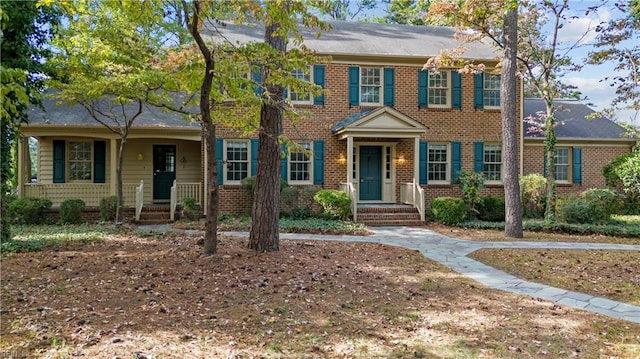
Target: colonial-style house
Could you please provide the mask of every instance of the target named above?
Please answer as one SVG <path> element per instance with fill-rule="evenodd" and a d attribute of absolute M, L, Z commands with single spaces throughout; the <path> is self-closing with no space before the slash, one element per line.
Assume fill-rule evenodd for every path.
<path fill-rule="evenodd" d="M 354 200 L 354 218 L 365 221 L 384 215 L 387 224 L 418 223 L 424 219 L 425 209 L 431 199 L 441 196 L 460 196 L 455 180 L 459 170 L 474 170 L 486 174 L 486 193 L 503 195 L 499 76 L 488 71 L 481 74 L 460 74 L 453 68 L 442 68 L 436 73 L 421 70 L 425 60 L 457 45 L 452 28 L 342 22 L 334 22 L 332 30 L 318 38 L 310 31 L 304 43 L 319 54 L 330 56 L 332 61 L 296 73 L 302 78 L 321 86 L 326 92 L 320 97 L 288 91 L 293 105 L 310 114 L 295 124 L 285 123 L 285 135 L 309 151 L 288 150 L 281 163 L 282 178 L 293 186 L 313 186 L 347 191 Z M 54 101 L 45 101 L 45 111 L 33 108 L 28 125 L 23 126 L 19 154 L 19 196 L 48 197 L 55 205 L 67 198 L 81 198 L 90 206 L 96 206 L 101 198 L 115 193 L 115 164 L 120 138 L 91 119 L 84 108 L 54 105 Z M 123 164 L 126 206 L 136 208 L 135 215 L 138 219 L 144 209 L 159 203 L 170 203 L 172 208 L 186 195 L 204 204 L 205 155 L 199 124 L 187 122 L 177 115 L 146 108 L 131 130 Z M 607 119 L 585 121 L 583 104 L 571 103 L 571 118 L 558 126 L 559 146 L 556 167 L 560 181 L 569 192 L 603 184 L 601 166 L 631 148 L 634 142 L 617 137 L 623 130 Z M 248 213 L 249 200 L 240 188 L 240 180 L 256 172 L 258 139 L 238 136 L 232 129 L 219 129 L 216 150 L 221 199 L 220 211 L 231 213 Z M 542 139 L 521 125 L 519 131 L 521 142 L 519 156 L 521 173 L 543 172 Z M 493 68 L 500 54 L 488 44 L 465 44 L 464 58 Z M 223 30 L 230 41 L 263 41 L 260 29 L 229 25 Z M 29 181 L 27 137 L 37 138 L 37 179 Z M 518 97 L 522 119 L 539 108 L 539 101 L 523 99 L 521 90 Z"/>

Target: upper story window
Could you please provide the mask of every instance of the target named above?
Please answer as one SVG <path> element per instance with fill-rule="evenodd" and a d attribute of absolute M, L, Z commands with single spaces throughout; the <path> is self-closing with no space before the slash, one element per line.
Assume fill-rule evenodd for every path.
<path fill-rule="evenodd" d="M 483 172 L 486 178 L 487 182 L 502 182 L 502 154 L 501 145 L 492 145 L 484 144 L 483 163 Z"/>
<path fill-rule="evenodd" d="M 378 105 L 382 103 L 382 68 L 366 67 L 360 67 L 360 105 L 369 105 L 373 104 Z"/>
<path fill-rule="evenodd" d="M 69 181 L 77 181 L 92 180 L 92 142 L 88 141 L 70 141 L 68 144 L 68 154 L 69 176 Z"/>
<path fill-rule="evenodd" d="M 290 87 L 288 93 L 290 99 L 292 103 L 305 104 L 311 104 L 313 99 L 310 92 L 298 92 L 292 91 Z M 305 69 L 300 68 L 292 70 L 292 77 L 298 80 L 307 82 L 312 83 L 313 79 L 312 71 L 308 68 L 306 72 Z"/>
<path fill-rule="evenodd" d="M 449 154 L 448 145 L 446 144 L 428 143 L 428 167 L 427 174 L 429 183 L 448 183 L 449 179 L 448 177 L 449 169 Z"/>
<path fill-rule="evenodd" d="M 485 73 L 484 75 L 483 88 L 484 108 L 495 108 L 500 107 L 500 80 L 501 76 L 497 74 L 493 74 Z"/>
<path fill-rule="evenodd" d="M 311 142 L 297 142 L 297 146 L 289 148 L 289 182 L 296 183 L 311 183 L 312 177 L 311 170 L 312 172 L 311 146 Z"/>
<path fill-rule="evenodd" d="M 249 162 L 249 142 L 246 140 L 226 140 L 225 143 L 224 160 L 226 164 L 224 167 L 224 183 L 240 183 L 241 180 L 248 176 Z"/>
<path fill-rule="evenodd" d="M 428 79 L 428 107 L 451 107 L 451 90 L 448 71 L 441 71 L 436 73 L 429 72 Z"/>
<path fill-rule="evenodd" d="M 568 183 L 570 179 L 570 153 L 569 148 L 556 148 L 555 153 L 554 159 L 555 167 L 555 177 L 556 181 L 560 182 L 564 182 Z"/>

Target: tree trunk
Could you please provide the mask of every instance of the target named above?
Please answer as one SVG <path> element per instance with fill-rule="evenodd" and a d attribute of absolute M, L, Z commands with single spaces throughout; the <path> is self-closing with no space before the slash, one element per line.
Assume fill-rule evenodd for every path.
<path fill-rule="evenodd" d="M 252 224 L 250 233 L 249 248 L 259 251 L 266 252 L 279 250 L 279 236 L 278 221 L 280 198 L 280 181 L 281 163 L 279 138 L 283 130 L 283 111 L 281 106 L 284 89 L 279 85 L 269 84 L 269 70 L 265 65 L 263 75 L 270 98 L 262 106 L 260 116 L 258 160 L 252 211 Z M 276 51 L 286 52 L 286 45 L 283 37 L 274 35 L 280 26 L 279 22 L 266 25 L 265 34 L 265 42 L 272 46 Z"/>
<path fill-rule="evenodd" d="M 515 238 L 523 238 L 522 209 L 520 193 L 518 163 L 517 102 L 516 70 L 517 64 L 517 5 L 510 6 L 504 18 L 504 28 L 505 46 L 501 74 L 501 89 L 502 109 L 501 113 L 502 125 L 502 140 L 504 148 L 503 154 L 504 174 L 503 180 L 505 195 L 505 236 Z"/>
<path fill-rule="evenodd" d="M 545 220 L 550 221 L 555 221 L 556 218 L 555 213 L 556 187 L 555 178 L 555 147 L 556 143 L 555 128 L 554 107 L 552 99 L 545 99 L 546 105 L 546 115 L 544 124 L 544 128 L 546 133 L 545 142 L 545 150 L 547 178 L 546 195 Z"/>

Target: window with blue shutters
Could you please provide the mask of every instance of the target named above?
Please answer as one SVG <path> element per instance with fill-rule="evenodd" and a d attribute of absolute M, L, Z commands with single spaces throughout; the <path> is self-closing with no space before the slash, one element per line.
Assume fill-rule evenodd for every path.
<path fill-rule="evenodd" d="M 429 142 L 428 147 L 428 183 L 433 184 L 442 184 L 449 183 L 449 173 L 450 153 L 448 144 L 444 143 L 437 143 Z"/>
<path fill-rule="evenodd" d="M 223 159 L 223 164 L 222 168 L 224 184 L 240 184 L 241 180 L 249 176 L 251 162 L 250 153 L 250 140 L 224 140 Z M 215 157 L 218 157 L 217 152 Z"/>
<path fill-rule="evenodd" d="M 288 182 L 291 184 L 311 184 L 312 174 L 312 145 L 310 141 L 305 141 L 303 142 L 296 142 L 295 146 L 290 146 L 288 154 L 289 163 L 288 164 Z"/>
<path fill-rule="evenodd" d="M 582 152 L 580 147 L 558 147 L 555 149 L 554 160 L 554 178 L 559 183 L 570 184 L 568 183 L 578 184 L 582 184 Z M 546 178 L 547 172 L 547 166 L 546 155 L 544 158 L 544 175 Z"/>
<path fill-rule="evenodd" d="M 437 72 L 433 72 L 420 70 L 418 73 L 418 106 L 422 108 L 432 107 L 433 108 L 449 108 L 460 109 L 462 105 L 462 77 L 457 71 L 451 70 L 442 70 Z"/>
<path fill-rule="evenodd" d="M 395 72 L 394 68 L 364 67 L 353 66 L 349 68 L 349 106 L 378 106 L 382 105 L 389 106 L 395 106 Z"/>

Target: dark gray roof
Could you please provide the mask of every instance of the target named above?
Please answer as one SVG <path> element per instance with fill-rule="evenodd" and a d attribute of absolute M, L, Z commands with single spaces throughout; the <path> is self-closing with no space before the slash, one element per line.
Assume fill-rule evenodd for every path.
<path fill-rule="evenodd" d="M 419 26 L 405 25 L 338 21 L 330 21 L 332 29 L 317 37 L 317 30 L 301 27 L 299 28 L 305 40 L 304 45 L 322 55 L 351 55 L 384 56 L 427 59 L 438 54 L 441 50 L 453 48 L 462 44 L 467 50 L 461 57 L 468 59 L 497 59 L 500 55 L 497 49 L 489 44 L 476 42 L 466 43 L 454 39 L 455 28 L 449 27 Z M 264 27 L 259 25 L 249 26 L 228 24 L 224 27 L 219 27 L 219 31 L 229 40 L 234 43 L 260 42 L 264 41 Z M 219 38 L 217 32 L 210 29 L 210 35 Z"/>
<path fill-rule="evenodd" d="M 102 125 L 93 119 L 85 108 L 80 105 L 57 104 L 61 101 L 51 98 L 50 94 L 47 96 L 43 96 L 42 103 L 44 110 L 35 106 L 30 106 L 28 110 L 29 114 L 29 124 L 34 125 L 41 125 L 48 124 L 58 126 L 91 126 L 102 127 Z M 143 105 L 143 110 L 140 116 L 134 122 L 133 127 L 172 127 L 199 128 L 199 123 L 190 121 L 179 113 L 166 111 L 156 107 Z M 131 105 L 125 105 L 126 113 L 129 115 L 136 113 L 137 106 Z M 109 119 L 104 119 L 105 122 L 109 123 Z M 105 105 L 104 109 L 109 108 Z"/>
<path fill-rule="evenodd" d="M 625 138 L 626 130 L 606 117 L 592 119 L 588 119 L 588 115 L 596 112 L 588 106 L 576 100 L 555 100 L 554 104 L 556 108 L 556 123 L 558 124 L 555 129 L 556 137 L 561 138 L 604 139 L 621 139 Z M 528 98 L 524 100 L 524 115 L 525 137 L 532 138 L 543 138 L 544 134 L 534 130 L 535 126 L 527 122 L 528 117 L 536 118 L 538 112 L 546 112 L 544 100 L 540 99 L 532 98 Z"/>
<path fill-rule="evenodd" d="M 356 113 L 344 119 L 332 126 L 331 131 L 334 133 L 344 128 L 350 124 L 366 116 L 377 109 L 378 108 L 374 108 L 372 109 L 366 110 L 362 112 Z"/>

